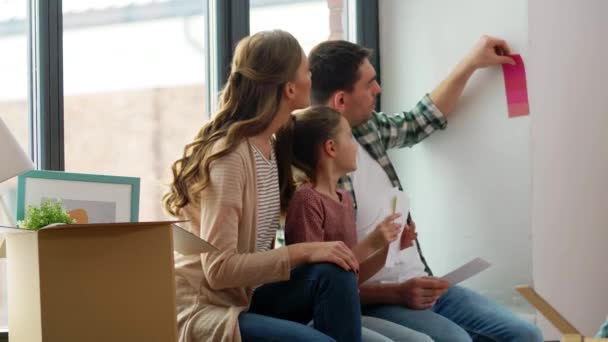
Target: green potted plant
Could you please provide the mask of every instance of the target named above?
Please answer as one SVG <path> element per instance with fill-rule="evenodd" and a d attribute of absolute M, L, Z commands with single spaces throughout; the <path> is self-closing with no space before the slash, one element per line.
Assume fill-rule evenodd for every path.
<path fill-rule="evenodd" d="M 39 206 L 30 205 L 27 209 L 26 215 L 24 220 L 18 222 L 18 226 L 21 228 L 33 230 L 37 230 L 51 224 L 72 224 L 76 223 L 74 219 L 71 218 L 69 214 L 61 204 L 61 200 L 51 200 L 49 199 Z"/>

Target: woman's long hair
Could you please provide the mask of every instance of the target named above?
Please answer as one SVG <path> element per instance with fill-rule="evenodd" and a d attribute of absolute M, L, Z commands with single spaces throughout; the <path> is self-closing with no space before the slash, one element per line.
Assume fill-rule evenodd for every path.
<path fill-rule="evenodd" d="M 257 33 L 240 41 L 236 47 L 229 77 L 221 93 L 219 104 L 219 110 L 209 122 L 203 126 L 192 142 L 185 146 L 183 156 L 172 164 L 173 181 L 170 189 L 163 197 L 163 204 L 166 211 L 174 216 L 180 216 L 181 209 L 191 203 L 198 204 L 199 193 L 209 185 L 210 163 L 232 152 L 245 139 L 259 134 L 268 128 L 277 113 L 286 83 L 295 79 L 296 74 L 303 57 L 303 51 L 298 42 L 292 35 L 284 31 L 276 30 Z M 213 148 L 217 141 L 225 138 L 225 144 L 217 148 Z"/>
<path fill-rule="evenodd" d="M 275 148 L 278 166 L 281 197 L 281 209 L 285 211 L 296 188 L 296 181 L 294 177 L 292 166 L 302 171 L 308 180 L 314 182 L 316 178 L 316 172 L 322 146 L 326 141 L 334 138 L 338 130 L 341 119 L 341 114 L 330 107 L 322 106 L 313 106 L 292 115 L 291 120 L 275 134 Z"/>

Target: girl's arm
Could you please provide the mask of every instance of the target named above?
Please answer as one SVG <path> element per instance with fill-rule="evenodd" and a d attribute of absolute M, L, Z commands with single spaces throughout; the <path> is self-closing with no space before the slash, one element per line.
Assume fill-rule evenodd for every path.
<path fill-rule="evenodd" d="M 385 264 L 388 251 L 388 243 L 386 246 L 379 250 L 367 259 L 361 263 L 361 271 L 359 277 L 359 284 L 362 284 L 366 281 L 372 277 L 379 271 L 380 271 Z"/>
<path fill-rule="evenodd" d="M 388 244 L 399 237 L 400 225 L 393 222 L 402 215 L 397 213 L 388 216 L 363 240 L 352 248 L 353 252 L 361 266 L 361 273 L 359 279 L 359 283 L 363 283 L 370 278 L 381 269 L 385 262 L 388 250 Z"/>
<path fill-rule="evenodd" d="M 360 242 L 352 248 L 353 252 L 360 263 L 364 262 L 366 260 L 372 255 L 399 237 L 400 225 L 393 222 L 402 215 L 398 213 L 387 216 L 383 221 L 379 223 L 373 231 L 367 235 L 365 239 Z"/>

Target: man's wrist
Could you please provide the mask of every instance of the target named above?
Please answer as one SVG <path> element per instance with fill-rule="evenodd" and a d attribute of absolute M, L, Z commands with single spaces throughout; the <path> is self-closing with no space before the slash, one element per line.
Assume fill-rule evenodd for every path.
<path fill-rule="evenodd" d="M 361 287 L 362 302 L 365 304 L 400 304 L 400 298 L 399 283 L 392 283 L 390 284 L 375 284 L 365 285 Z"/>

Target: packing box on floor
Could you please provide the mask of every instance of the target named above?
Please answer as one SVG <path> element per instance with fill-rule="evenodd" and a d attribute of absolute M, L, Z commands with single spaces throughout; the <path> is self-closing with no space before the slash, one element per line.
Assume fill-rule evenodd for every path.
<path fill-rule="evenodd" d="M 561 342 L 608 342 L 608 339 L 604 338 L 585 337 L 568 321 L 554 308 L 532 288 L 526 285 L 516 287 L 517 291 L 533 306 L 553 325 L 555 326 L 562 336 Z"/>
<path fill-rule="evenodd" d="M 7 257 L 9 329 L 9 340 L 16 342 L 64 342 L 127 341 L 177 341 L 177 336 L 173 248 L 183 254 L 196 254 L 206 252 L 213 248 L 204 241 L 169 222 L 151 222 L 147 223 L 129 223 L 66 225 L 44 228 L 38 231 L 5 228 L 0 231 L 5 237 L 4 246 L 0 235 L 0 254 L 5 252 Z"/>

